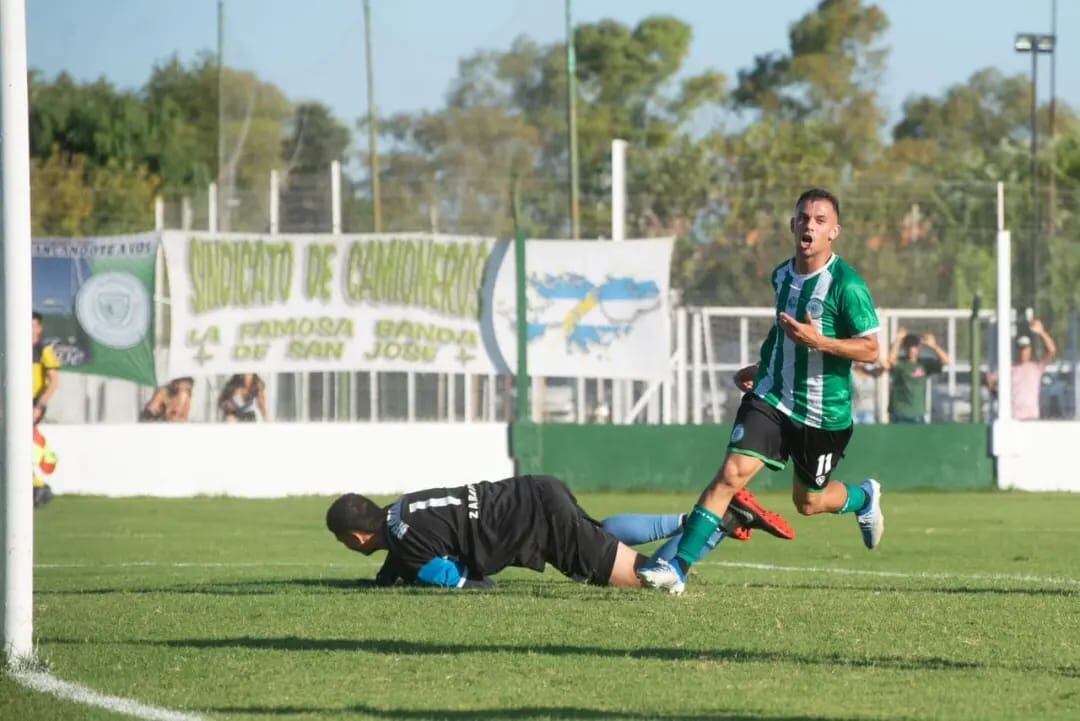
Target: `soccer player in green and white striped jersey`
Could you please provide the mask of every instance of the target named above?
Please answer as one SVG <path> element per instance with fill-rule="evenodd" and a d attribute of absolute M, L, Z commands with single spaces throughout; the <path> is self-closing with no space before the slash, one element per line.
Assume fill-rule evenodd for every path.
<path fill-rule="evenodd" d="M 781 471 L 790 457 L 794 465 L 793 499 L 800 514 L 855 513 L 864 544 L 871 550 L 879 545 L 884 528 L 879 482 L 870 478 L 857 485 L 830 479 L 833 470 L 842 457 L 852 433 L 850 370 L 852 362 L 876 363 L 879 355 L 877 316 L 868 287 L 856 271 L 832 251 L 841 229 L 839 200 L 825 189 L 810 189 L 799 197 L 790 226 L 794 242 L 794 256 L 776 268 L 770 277 L 776 296 L 777 319 L 761 348 L 760 361 L 737 372 L 734 380 L 744 394 L 722 467 L 687 517 L 678 551 L 670 563 L 656 557 L 637 571 L 644 584 L 679 594 L 684 590 L 687 571 L 727 510 L 732 497 L 764 467 Z"/>

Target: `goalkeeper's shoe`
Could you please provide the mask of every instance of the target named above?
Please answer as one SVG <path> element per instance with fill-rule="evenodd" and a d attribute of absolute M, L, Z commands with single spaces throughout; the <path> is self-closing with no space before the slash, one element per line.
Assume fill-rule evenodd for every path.
<path fill-rule="evenodd" d="M 677 559 L 670 561 L 660 558 L 653 558 L 638 569 L 637 576 L 643 586 L 666 591 L 672 595 L 682 595 L 685 590 L 686 575 Z"/>
<path fill-rule="evenodd" d="M 790 540 L 795 538 L 795 531 L 783 516 L 778 513 L 767 510 L 761 505 L 750 491 L 744 488 L 739 491 L 732 497 L 727 510 L 740 521 L 740 525 L 745 526 L 747 539 L 750 529 L 760 529 L 779 538 Z M 726 526 L 729 514 L 725 513 L 724 520 Z M 733 537 L 740 537 L 732 533 Z"/>
<path fill-rule="evenodd" d="M 860 485 L 867 495 L 868 501 L 864 510 L 856 515 L 856 518 L 864 544 L 870 550 L 876 549 L 880 543 L 884 530 L 884 516 L 881 510 L 881 492 L 880 483 L 873 479 L 866 479 Z"/>

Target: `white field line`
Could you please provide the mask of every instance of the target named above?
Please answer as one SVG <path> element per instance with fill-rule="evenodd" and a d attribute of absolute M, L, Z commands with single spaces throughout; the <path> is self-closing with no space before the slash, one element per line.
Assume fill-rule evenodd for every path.
<path fill-rule="evenodd" d="M 1080 579 L 1067 577 L 1025 575 L 1019 574 L 966 574 L 890 571 L 811 566 L 789 566 L 759 563 L 716 561 L 702 561 L 695 565 L 702 565 L 776 572 L 809 573 L 862 576 L 885 578 L 955 581 L 981 581 L 1027 583 L 1039 583 L 1053 585 L 1080 586 Z M 354 568 L 358 566 L 378 565 L 382 560 L 365 558 L 345 563 L 320 563 L 256 561 L 252 562 L 167 562 L 145 561 L 98 564 L 93 563 L 47 564 L 36 564 L 35 568 L 40 570 L 59 569 L 102 569 L 154 567 L 163 568 L 283 568 L 295 567 L 312 569 L 329 568 Z"/>
<path fill-rule="evenodd" d="M 719 561 L 702 561 L 695 565 L 708 565 L 725 567 L 783 572 L 792 572 L 868 576 L 874 577 L 952 581 L 961 580 L 986 581 L 1003 581 L 1023 583 L 1039 583 L 1055 585 L 1073 585 L 1080 586 L 1080 579 L 1065 577 L 1051 577 L 1011 574 L 954 574 L 948 573 L 881 571 L 860 569 L 851 569 L 832 567 L 814 567 L 786 566 L 769 564 Z"/>
<path fill-rule="evenodd" d="M 62 680 L 48 673 L 32 671 L 13 672 L 12 677 L 19 683 L 35 691 L 45 693 L 77 703 L 91 706 L 149 721 L 204 721 L 205 717 L 198 715 L 147 705 L 127 698 L 102 694 L 89 688 Z"/>

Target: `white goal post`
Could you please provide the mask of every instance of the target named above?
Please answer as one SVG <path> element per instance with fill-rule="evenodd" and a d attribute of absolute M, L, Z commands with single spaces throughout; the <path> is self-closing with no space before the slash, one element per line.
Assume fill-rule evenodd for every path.
<path fill-rule="evenodd" d="M 0 186 L 1 228 L 3 248 L 0 284 L 4 307 L 0 329 L 0 356 L 3 360 L 2 409 L 0 424 L 3 501 L 2 524 L 3 550 L 0 556 L 3 578 L 4 653 L 9 666 L 16 667 L 32 659 L 33 512 L 31 474 L 32 463 L 31 314 L 31 258 L 29 152 L 25 0 L 0 0 Z"/>

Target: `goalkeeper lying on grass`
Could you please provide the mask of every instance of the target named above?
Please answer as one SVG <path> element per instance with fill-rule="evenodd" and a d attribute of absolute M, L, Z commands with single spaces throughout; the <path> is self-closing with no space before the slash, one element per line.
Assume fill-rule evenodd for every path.
<path fill-rule="evenodd" d="M 493 483 L 482 482 L 455 488 L 432 489 L 403 495 L 384 509 L 360 494 L 345 494 L 333 502 L 326 515 L 327 528 L 349 549 L 366 554 L 385 549 L 388 556 L 375 581 L 380 585 L 390 585 L 398 581 L 450 588 L 484 588 L 492 586 L 489 576 L 510 565 L 542 571 L 548 562 L 568 577 L 598 585 L 641 587 L 636 571 L 647 559 L 628 546 L 666 538 L 670 539 L 658 553 L 675 553 L 682 528 L 682 515 L 623 514 L 597 523 L 578 504 L 572 493 L 560 480 L 549 476 L 520 476 Z M 794 532 L 784 518 L 761 507 L 745 489 L 733 501 L 719 528 L 702 551 L 702 557 L 727 534 L 745 541 L 756 527 L 781 538 L 794 538 Z"/>

